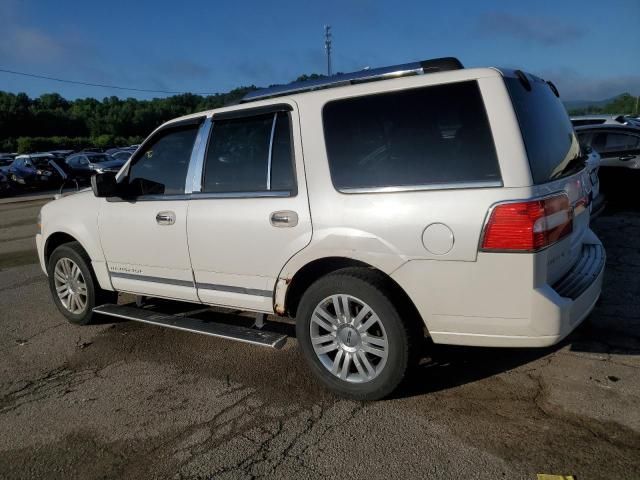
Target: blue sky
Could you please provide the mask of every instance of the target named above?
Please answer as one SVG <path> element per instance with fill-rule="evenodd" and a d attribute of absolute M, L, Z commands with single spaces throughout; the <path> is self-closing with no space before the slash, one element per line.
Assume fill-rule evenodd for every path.
<path fill-rule="evenodd" d="M 223 92 L 237 86 L 254 84 L 259 86 L 290 81 L 302 73 L 324 73 L 323 24 L 331 23 L 334 35 L 334 70 L 349 71 L 442 56 L 457 56 L 466 66 L 517 66 L 556 82 L 564 99 L 602 99 L 626 91 L 640 96 L 640 0 L 493 1 L 489 0 L 386 2 L 351 0 L 314 2 L 296 1 L 135 1 L 0 0 L 0 68 L 92 82 L 148 89 L 202 92 Z M 0 73 L 0 89 L 15 92 L 24 91 L 33 96 L 55 91 L 68 98 L 110 96 L 150 98 L 158 95 L 63 84 Z"/>

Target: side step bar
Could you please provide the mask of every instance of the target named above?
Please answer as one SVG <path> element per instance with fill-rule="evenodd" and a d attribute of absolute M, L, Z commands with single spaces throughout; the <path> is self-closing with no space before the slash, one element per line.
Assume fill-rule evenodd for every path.
<path fill-rule="evenodd" d="M 196 333 L 243 342 L 255 345 L 281 349 L 287 341 L 287 335 L 279 333 L 240 326 L 221 323 L 208 322 L 195 318 L 161 313 L 146 309 L 124 305 L 106 304 L 93 308 L 94 312 L 109 316 L 190 332 Z"/>

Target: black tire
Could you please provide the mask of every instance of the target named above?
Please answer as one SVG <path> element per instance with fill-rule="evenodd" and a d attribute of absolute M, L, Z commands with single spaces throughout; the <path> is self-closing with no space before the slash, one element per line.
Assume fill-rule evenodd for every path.
<path fill-rule="evenodd" d="M 48 262 L 47 269 L 50 292 L 57 308 L 68 320 L 71 323 L 79 325 L 86 325 L 91 323 L 94 318 L 93 308 L 98 305 L 117 302 L 117 292 L 101 290 L 92 269 L 90 258 L 78 242 L 70 242 L 57 247 L 51 255 Z M 74 313 L 67 309 L 58 295 L 54 278 L 55 272 L 55 267 L 60 260 L 65 258 L 70 260 L 77 265 L 81 272 L 83 280 L 86 285 L 86 304 L 81 312 Z"/>
<path fill-rule="evenodd" d="M 329 389 L 341 396 L 357 400 L 375 400 L 383 398 L 392 393 L 404 379 L 411 366 L 416 362 L 417 347 L 423 340 L 423 332 L 414 316 L 400 313 L 396 294 L 389 280 L 380 273 L 367 268 L 345 268 L 324 276 L 311 285 L 303 295 L 297 313 L 296 327 L 297 339 L 307 362 L 315 376 Z M 329 366 L 325 366 L 328 361 L 333 361 L 335 366 L 337 354 L 331 359 L 328 352 L 324 358 L 325 364 L 314 349 L 312 338 L 312 317 L 317 306 L 333 295 L 347 295 L 363 302 L 377 315 L 386 335 L 386 360 L 374 378 L 360 383 L 354 383 L 338 377 L 329 371 Z M 362 377 L 360 369 L 356 370 L 354 357 L 363 353 L 351 353 L 352 364 L 344 377 Z M 345 346 L 338 333 L 333 335 L 339 345 Z M 359 333 L 354 345 L 366 338 Z M 349 308 L 359 308 L 356 301 L 355 307 L 350 303 Z M 364 367 L 364 362 L 359 362 L 358 368 Z M 346 354 L 341 355 L 343 365 Z M 345 325 L 341 323 L 337 333 Z M 327 303 L 329 310 L 331 304 Z"/>

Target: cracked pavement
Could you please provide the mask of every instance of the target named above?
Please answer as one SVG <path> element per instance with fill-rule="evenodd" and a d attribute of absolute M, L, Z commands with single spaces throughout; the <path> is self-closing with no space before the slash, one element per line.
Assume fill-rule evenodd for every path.
<path fill-rule="evenodd" d="M 320 387 L 309 374 L 293 338 L 280 352 L 131 322 L 105 323 L 82 328 L 67 323 L 50 301 L 45 277 L 35 262 L 35 218 L 42 201 L 0 206 L 0 478 L 126 478 L 222 479 L 279 478 L 504 478 L 535 479 L 537 473 L 574 474 L 578 480 L 640 477 L 640 213 L 613 208 L 593 223 L 608 252 L 607 269 L 602 299 L 588 321 L 557 347 L 533 350 L 481 349 L 426 345 L 421 365 L 394 398 L 369 404 L 339 399 Z"/>

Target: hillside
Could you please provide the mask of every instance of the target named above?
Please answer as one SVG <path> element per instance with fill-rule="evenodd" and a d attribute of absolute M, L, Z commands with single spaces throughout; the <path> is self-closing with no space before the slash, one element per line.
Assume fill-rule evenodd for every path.
<path fill-rule="evenodd" d="M 587 114 L 627 114 L 638 113 L 638 99 L 628 93 L 623 93 L 613 97 L 599 101 L 589 100 L 583 100 L 565 101 L 563 102 L 569 113 L 574 115 Z"/>

